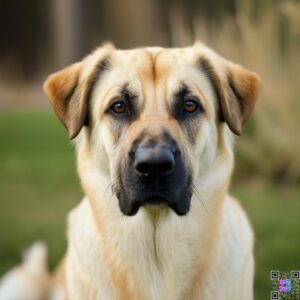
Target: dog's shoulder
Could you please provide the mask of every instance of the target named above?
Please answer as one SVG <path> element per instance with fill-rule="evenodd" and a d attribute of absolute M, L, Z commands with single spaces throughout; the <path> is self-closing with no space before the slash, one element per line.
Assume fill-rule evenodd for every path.
<path fill-rule="evenodd" d="M 68 237 L 72 239 L 75 238 L 75 235 L 81 239 L 85 237 L 88 238 L 92 235 L 94 236 L 96 234 L 95 230 L 96 230 L 95 222 L 94 221 L 92 209 L 90 205 L 89 201 L 86 196 L 85 198 L 83 198 L 79 204 L 68 213 L 67 224 L 67 231 Z"/>
<path fill-rule="evenodd" d="M 237 241 L 237 240 L 244 245 L 247 249 L 252 248 L 254 239 L 253 231 L 245 211 L 241 205 L 239 200 L 230 195 L 226 195 L 224 203 L 224 228 L 225 232 L 227 228 L 227 231 L 231 234 L 233 239 Z"/>
<path fill-rule="evenodd" d="M 228 271 L 232 273 L 237 275 L 237 282 L 239 281 L 239 277 L 243 272 L 245 268 L 244 264 L 252 260 L 253 258 L 254 236 L 252 228 L 245 212 L 238 200 L 231 196 L 227 195 L 224 202 L 224 207 L 223 222 L 221 232 L 221 236 L 220 240 L 221 246 L 221 261 L 226 262 L 230 262 L 230 265 L 227 265 Z"/>

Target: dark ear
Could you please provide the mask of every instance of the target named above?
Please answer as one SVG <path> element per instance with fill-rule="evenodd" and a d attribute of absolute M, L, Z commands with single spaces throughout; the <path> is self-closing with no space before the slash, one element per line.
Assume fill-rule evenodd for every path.
<path fill-rule="evenodd" d="M 227 77 L 224 81 L 228 81 L 223 84 L 223 97 L 220 97 L 221 114 L 224 120 L 235 134 L 240 135 L 242 131 L 242 127 L 247 120 L 250 116 L 254 108 L 260 89 L 261 85 L 261 81 L 259 77 L 254 73 L 245 69 L 239 65 L 230 64 L 230 65 L 226 73 Z"/>
<path fill-rule="evenodd" d="M 200 67 L 207 75 L 216 93 L 220 108 L 221 120 L 226 122 L 231 130 L 237 135 L 241 135 L 242 127 L 249 117 L 255 105 L 259 92 L 261 84 L 261 80 L 256 74 L 226 60 L 217 60 L 222 65 L 218 67 L 220 74 L 217 73 L 208 59 L 202 57 L 200 60 Z M 222 67 L 225 61 L 225 71 Z"/>
<path fill-rule="evenodd" d="M 56 114 L 68 131 L 70 140 L 77 136 L 83 126 L 86 117 L 87 105 L 85 97 L 82 90 L 82 87 L 79 81 L 82 68 L 82 63 L 76 63 L 64 69 L 49 76 L 44 85 L 44 90 L 48 96 Z"/>

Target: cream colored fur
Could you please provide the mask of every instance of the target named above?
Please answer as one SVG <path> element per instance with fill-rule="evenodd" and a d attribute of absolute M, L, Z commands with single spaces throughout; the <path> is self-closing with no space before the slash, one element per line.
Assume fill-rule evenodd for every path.
<path fill-rule="evenodd" d="M 93 122 L 90 129 L 83 128 L 75 140 L 79 176 L 86 196 L 77 207 L 70 212 L 68 219 L 68 249 L 63 270 L 64 280 L 57 281 L 51 286 L 61 294 L 55 299 L 65 299 L 144 300 L 184 300 L 188 299 L 211 300 L 253 300 L 253 276 L 254 271 L 253 248 L 253 234 L 245 213 L 234 198 L 227 194 L 233 167 L 233 135 L 225 123 L 220 123 L 218 115 L 218 102 L 207 76 L 196 68 L 197 58 L 202 56 L 210 60 L 220 79 L 225 85 L 227 73 L 236 71 L 237 66 L 227 61 L 205 46 L 199 43 L 190 48 L 178 49 L 149 48 L 126 51 L 117 50 L 110 46 L 104 46 L 85 59 L 79 76 L 82 83 L 88 77 L 96 63 L 104 56 L 109 55 L 111 60 L 109 70 L 95 85 L 90 101 Z M 192 168 L 194 189 L 190 210 L 186 216 L 179 217 L 170 208 L 161 208 L 141 207 L 135 216 L 130 217 L 122 215 L 116 196 L 111 192 L 110 185 L 117 180 L 116 167 L 127 152 L 132 141 L 144 127 L 154 129 L 161 124 L 168 127 L 180 146 L 187 163 Z M 201 100 L 205 110 L 205 115 L 195 133 L 196 144 L 190 145 L 185 133 L 177 123 L 169 118 L 166 108 L 171 100 L 171 96 L 182 81 L 188 83 Z M 127 128 L 122 143 L 114 144 L 115 138 L 104 112 L 110 100 L 118 95 L 121 86 L 127 82 L 141 96 L 139 102 L 144 111 L 135 124 Z M 247 78 L 243 77 L 242 88 L 248 85 L 248 75 L 253 80 L 260 80 L 252 73 L 241 68 Z M 153 56 L 156 62 L 155 79 L 151 78 Z M 61 295 L 62 290 L 66 296 Z"/>
<path fill-rule="evenodd" d="M 48 292 L 48 288 L 50 280 L 47 268 L 47 252 L 46 247 L 42 242 L 37 242 L 28 249 L 24 255 L 23 262 L 22 264 L 14 268 L 3 277 L 0 282 L 0 300 L 37 300 L 46 299 Z"/>

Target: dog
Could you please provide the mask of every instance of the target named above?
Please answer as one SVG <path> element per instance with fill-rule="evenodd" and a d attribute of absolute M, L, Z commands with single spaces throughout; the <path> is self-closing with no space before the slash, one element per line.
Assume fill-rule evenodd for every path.
<path fill-rule="evenodd" d="M 253 300 L 253 282 L 254 270 L 253 247 L 254 239 L 251 227 L 245 213 L 238 203 L 228 192 L 234 161 L 233 148 L 235 135 L 241 135 L 242 128 L 252 112 L 260 90 L 261 80 L 256 74 L 223 58 L 200 41 L 186 48 L 164 48 L 154 47 L 120 51 L 110 44 L 105 44 L 79 62 L 49 76 L 44 87 L 57 116 L 67 130 L 69 137 L 75 144 L 79 177 L 86 197 L 68 215 L 68 248 L 59 273 L 52 282 L 52 289 L 60 290 L 62 299 L 179 300 L 183 299 L 220 300 Z"/>

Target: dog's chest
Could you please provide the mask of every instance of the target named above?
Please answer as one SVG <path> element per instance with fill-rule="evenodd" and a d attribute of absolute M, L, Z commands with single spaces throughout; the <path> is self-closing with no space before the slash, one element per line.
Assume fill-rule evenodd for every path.
<path fill-rule="evenodd" d="M 122 299 L 181 299 L 193 278 L 196 267 L 194 261 L 200 261 L 199 253 L 201 252 L 197 243 L 192 237 L 199 236 L 201 232 L 195 233 L 196 228 L 185 228 L 172 217 L 159 219 L 154 227 L 143 210 L 134 218 L 127 218 L 121 222 L 112 222 L 102 238 L 98 233 L 88 203 L 84 202 L 72 212 L 69 221 L 69 242 L 67 274 L 69 293 L 74 293 L 74 299 L 86 298 L 95 299 L 119 299 L 123 290 Z"/>

